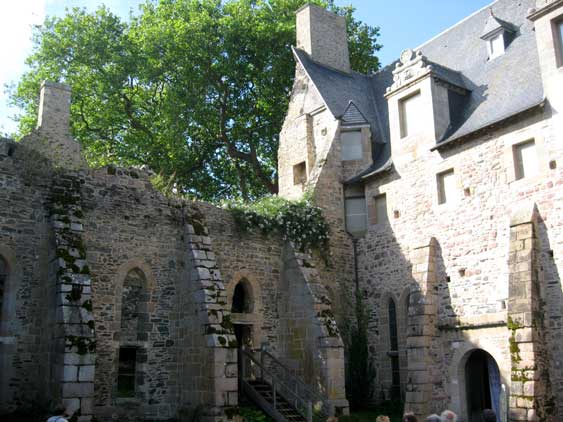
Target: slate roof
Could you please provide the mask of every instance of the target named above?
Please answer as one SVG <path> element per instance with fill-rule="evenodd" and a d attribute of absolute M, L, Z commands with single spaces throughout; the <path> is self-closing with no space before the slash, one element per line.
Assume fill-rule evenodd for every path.
<path fill-rule="evenodd" d="M 489 61 L 486 43 L 481 38 L 491 15 L 489 7 L 481 10 L 416 49 L 422 51 L 439 77 L 470 91 L 462 100 L 452 115 L 452 124 L 443 139 L 437 140 L 441 144 L 458 139 L 543 103 L 544 96 L 533 24 L 526 18 L 528 10 L 535 6 L 535 0 L 498 0 L 490 6 L 499 21 L 510 24 L 516 32 L 503 55 Z M 373 152 L 374 165 L 350 181 L 388 169 L 390 160 L 389 127 L 387 101 L 384 97 L 385 89 L 393 84 L 392 71 L 395 67 L 395 62 L 372 75 L 365 75 L 354 72 L 346 74 L 313 62 L 305 51 L 294 49 L 295 57 L 303 66 L 322 96 L 328 108 L 336 118 L 341 118 L 352 101 L 371 125 L 374 145 Z"/>

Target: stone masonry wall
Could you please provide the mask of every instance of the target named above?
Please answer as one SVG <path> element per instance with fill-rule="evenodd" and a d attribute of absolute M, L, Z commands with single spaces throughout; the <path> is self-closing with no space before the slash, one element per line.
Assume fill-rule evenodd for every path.
<path fill-rule="evenodd" d="M 437 407 L 451 406 L 461 412 L 464 399 L 464 387 L 458 375 L 458 369 L 467 356 L 458 352 L 464 349 L 467 355 L 472 348 L 481 347 L 494 356 L 501 370 L 503 384 L 510 385 L 510 361 L 506 309 L 508 294 L 508 260 L 511 211 L 525 202 L 536 204 L 539 214 L 538 236 L 540 265 L 544 272 L 544 297 L 549 349 L 553 351 L 551 362 L 554 386 L 561 383 L 559 343 L 562 334 L 559 322 L 562 314 L 560 305 L 563 234 L 560 229 L 563 202 L 560 139 L 551 131 L 550 114 L 529 116 L 510 126 L 496 129 L 448 150 L 430 152 L 431 143 L 417 138 L 402 140 L 401 148 L 394 147 L 394 154 L 398 154 L 394 171 L 371 181 L 366 188 L 366 197 L 370 198 L 377 193 L 386 193 L 390 224 L 371 226 L 365 240 L 361 242 L 360 269 L 362 286 L 369 292 L 372 327 L 370 331 L 372 351 L 381 350 L 381 344 L 389 341 L 382 336 L 386 331 L 381 325 L 386 309 L 381 306 L 381 296 L 388 293 L 397 298 L 405 298 L 405 290 L 416 284 L 414 263 L 411 258 L 413 245 L 422 244 L 432 237 L 436 238 L 438 252 L 436 266 L 439 298 L 438 319 L 442 342 L 443 365 L 437 369 L 449 376 L 434 383 L 433 400 Z M 535 138 L 539 158 L 540 174 L 532 179 L 514 180 L 512 145 Z M 459 199 L 457 203 L 437 205 L 436 173 L 454 168 Z M 380 368 L 388 367 L 391 361 L 383 354 L 373 353 Z M 484 333 L 494 331 L 488 342 L 478 341 L 480 329 Z M 399 314 L 408 312 L 404 301 L 400 301 Z M 556 401 L 562 400 L 561 391 L 556 392 Z M 447 333 L 458 326 L 456 336 Z"/>
<path fill-rule="evenodd" d="M 40 156 L 25 146 L 5 140 L 0 140 L 0 253 L 8 265 L 9 273 L 3 296 L 2 313 L 0 317 L 0 405 L 0 414 L 16 410 L 27 411 L 47 407 L 49 399 L 58 397 L 53 382 L 54 371 L 53 358 L 55 353 L 53 339 L 55 328 L 55 271 L 49 264 L 55 256 L 54 242 L 47 205 L 50 193 L 52 169 Z"/>

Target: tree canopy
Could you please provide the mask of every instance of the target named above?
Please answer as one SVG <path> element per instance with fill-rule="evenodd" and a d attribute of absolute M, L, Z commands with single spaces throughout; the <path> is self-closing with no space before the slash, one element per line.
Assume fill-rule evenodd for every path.
<path fill-rule="evenodd" d="M 34 30 L 34 50 L 27 60 L 29 68 L 11 94 L 12 103 L 24 110 L 19 117 L 19 137 L 29 133 L 35 126 L 40 82 L 45 79 L 70 84 L 73 90 L 71 113 L 73 136 L 82 143 L 87 160 L 94 166 L 116 163 L 122 165 L 147 165 L 175 184 L 179 190 L 205 200 L 228 198 L 253 198 L 277 191 L 277 160 L 278 136 L 286 111 L 295 68 L 290 46 L 295 43 L 295 12 L 306 0 L 161 0 L 142 4 L 139 14 L 125 22 L 104 7 L 92 12 L 74 8 L 61 18 L 49 18 Z M 379 29 L 356 21 L 353 7 L 336 7 L 332 0 L 308 0 L 345 16 L 347 20 L 352 68 L 367 73 L 380 67 L 377 57 Z"/>

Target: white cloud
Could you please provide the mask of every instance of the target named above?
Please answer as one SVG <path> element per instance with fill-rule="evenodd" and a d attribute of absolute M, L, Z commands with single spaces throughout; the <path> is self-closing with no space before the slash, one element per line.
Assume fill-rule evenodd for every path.
<path fill-rule="evenodd" d="M 0 66 L 0 133 L 15 131 L 15 124 L 7 118 L 17 111 L 7 107 L 7 97 L 4 91 L 4 84 L 17 81 L 24 69 L 24 61 L 31 51 L 32 44 L 31 42 L 32 26 L 43 22 L 45 15 L 45 0 L 19 0 L 15 1 L 0 1 L 0 56 L 2 60 Z"/>

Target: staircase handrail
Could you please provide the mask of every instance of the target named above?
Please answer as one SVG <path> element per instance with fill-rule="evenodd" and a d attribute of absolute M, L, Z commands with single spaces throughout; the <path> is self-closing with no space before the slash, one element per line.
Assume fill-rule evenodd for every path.
<path fill-rule="evenodd" d="M 279 381 L 276 375 L 258 361 L 250 352 L 243 348 L 241 351 L 243 356 L 245 356 L 255 363 L 262 372 L 262 374 L 266 373 L 272 380 L 272 388 L 274 392 L 274 398 L 275 396 L 275 386 L 280 385 L 284 387 L 284 391 L 292 395 L 294 399 L 294 403 L 298 402 L 301 404 L 301 408 L 295 404 L 295 410 L 301 414 L 308 422 L 311 422 L 312 418 L 311 411 L 311 402 L 304 399 L 294 392 L 286 385 L 283 382 Z M 243 376 L 243 381 L 247 384 L 244 378 L 244 373 Z M 308 413 L 304 414 L 303 408 Z M 274 410 L 278 411 L 276 410 L 274 402 Z M 252 388 L 249 384 L 248 386 Z"/>
<path fill-rule="evenodd" d="M 294 374 L 292 370 L 286 365 L 273 355 L 264 348 L 260 349 L 260 351 L 265 354 L 269 357 L 279 366 L 284 369 L 286 373 L 290 376 L 292 380 L 299 384 L 305 390 L 309 393 L 311 397 L 318 401 L 325 402 L 329 401 L 328 397 L 324 396 L 323 394 L 319 392 L 314 390 L 308 385 Z"/>

